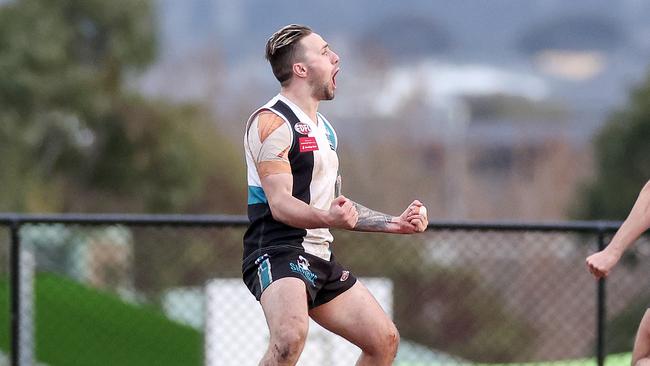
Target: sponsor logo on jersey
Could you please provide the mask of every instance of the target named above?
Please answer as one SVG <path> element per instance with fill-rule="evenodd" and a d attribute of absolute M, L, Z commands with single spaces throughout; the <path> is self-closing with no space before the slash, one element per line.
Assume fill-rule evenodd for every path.
<path fill-rule="evenodd" d="M 298 263 L 289 263 L 290 268 L 292 272 L 298 273 L 304 277 L 311 285 L 315 287 L 315 281 L 318 277 L 309 268 L 310 264 L 308 260 L 302 256 L 299 256 L 297 262 Z"/>
<path fill-rule="evenodd" d="M 299 140 L 299 150 L 301 153 L 304 152 L 309 152 L 319 150 L 319 148 L 315 137 L 300 137 Z"/>
<path fill-rule="evenodd" d="M 308 135 L 311 131 L 311 127 L 307 124 L 302 122 L 299 122 L 294 125 L 294 130 L 299 133 L 304 135 Z"/>

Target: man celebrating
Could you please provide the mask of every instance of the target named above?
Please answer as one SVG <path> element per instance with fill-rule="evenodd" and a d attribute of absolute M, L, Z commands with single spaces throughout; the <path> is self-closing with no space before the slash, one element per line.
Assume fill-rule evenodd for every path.
<path fill-rule="evenodd" d="M 401 215 L 396 217 L 371 210 L 341 195 L 337 152 L 338 138 L 332 126 L 318 111 L 320 101 L 334 99 L 340 58 L 319 35 L 303 25 L 287 25 L 273 34 L 266 44 L 266 56 L 281 87 L 280 93 L 251 115 L 246 125 L 244 141 L 248 173 L 248 215 L 251 223 L 244 236 L 243 280 L 262 306 L 270 332 L 269 346 L 259 365 L 295 365 L 304 346 L 310 317 L 325 328 L 347 339 L 363 351 L 356 365 L 390 365 L 396 354 L 399 336 L 394 324 L 365 286 L 339 264 L 329 249 L 333 239 L 329 228 L 408 234 L 423 232 L 428 224 L 426 208 L 417 200 L 413 201 Z"/>

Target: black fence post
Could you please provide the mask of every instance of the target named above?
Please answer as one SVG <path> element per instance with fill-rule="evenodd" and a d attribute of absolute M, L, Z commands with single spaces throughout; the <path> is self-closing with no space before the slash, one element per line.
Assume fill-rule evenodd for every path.
<path fill-rule="evenodd" d="M 596 351 L 597 363 L 598 366 L 604 366 L 606 354 L 605 349 L 605 325 L 606 307 L 605 278 L 601 278 L 598 280 L 597 291 L 597 332 L 597 347 Z M 600 229 L 598 231 L 598 250 L 600 251 L 605 248 L 605 234 L 604 230 Z"/>
<path fill-rule="evenodd" d="M 13 220 L 10 225 L 11 238 L 10 253 L 10 300 L 11 304 L 10 317 L 10 328 L 11 340 L 10 361 L 12 366 L 19 366 L 20 354 L 19 355 L 20 345 L 20 325 L 20 295 L 21 291 L 20 286 L 21 279 L 20 266 L 20 222 Z"/>

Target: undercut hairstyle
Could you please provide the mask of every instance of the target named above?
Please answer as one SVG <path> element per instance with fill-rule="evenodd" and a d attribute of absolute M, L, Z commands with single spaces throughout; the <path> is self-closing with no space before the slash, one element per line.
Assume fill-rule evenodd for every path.
<path fill-rule="evenodd" d="M 313 32 L 309 27 L 302 25 L 294 24 L 290 24 L 276 31 L 268 40 L 266 46 L 266 58 L 269 62 L 272 68 L 273 74 L 283 87 L 289 83 L 293 73 L 292 66 L 298 59 L 300 55 L 300 47 L 298 44 L 299 41 Z"/>

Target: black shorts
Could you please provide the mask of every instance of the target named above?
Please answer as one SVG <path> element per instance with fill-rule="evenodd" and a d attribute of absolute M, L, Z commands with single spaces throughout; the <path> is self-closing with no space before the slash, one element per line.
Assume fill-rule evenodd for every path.
<path fill-rule="evenodd" d="M 275 246 L 273 247 L 265 248 L 245 260 L 242 267 L 243 279 L 247 287 L 255 297 L 259 301 L 264 290 L 274 281 L 282 278 L 291 277 L 300 279 L 305 283 L 308 296 L 308 305 L 310 309 L 326 303 L 330 301 L 353 286 L 356 281 L 355 277 L 342 267 L 332 256 L 330 262 L 319 257 L 306 253 L 303 249 L 290 246 Z"/>

